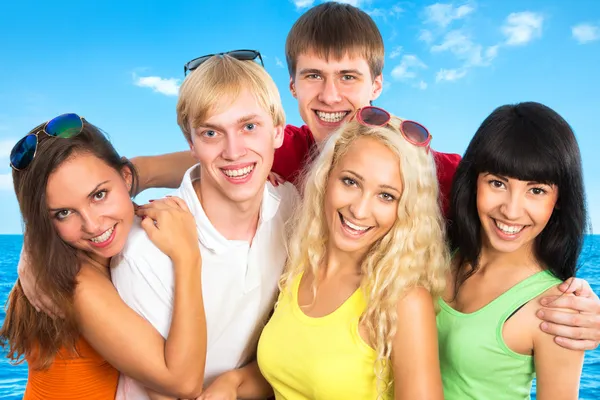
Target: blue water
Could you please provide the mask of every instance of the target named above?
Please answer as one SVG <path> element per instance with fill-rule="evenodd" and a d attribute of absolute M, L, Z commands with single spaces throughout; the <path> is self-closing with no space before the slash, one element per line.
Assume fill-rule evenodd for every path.
<path fill-rule="evenodd" d="M 17 277 L 16 270 L 22 242 L 22 235 L 0 235 L 0 304 L 4 305 L 8 294 Z M 21 399 L 27 379 L 27 365 L 12 366 L 6 358 L 2 357 L 0 361 L 0 398 L 10 400 Z M 600 294 L 600 236 L 591 236 L 586 238 L 586 243 L 581 258 L 581 269 L 578 275 L 588 280 L 595 292 Z M 600 398 L 600 350 L 595 350 L 586 353 L 581 383 L 580 400 L 594 400 Z M 0 312 L 0 324 L 4 319 L 5 315 L 3 306 Z"/>

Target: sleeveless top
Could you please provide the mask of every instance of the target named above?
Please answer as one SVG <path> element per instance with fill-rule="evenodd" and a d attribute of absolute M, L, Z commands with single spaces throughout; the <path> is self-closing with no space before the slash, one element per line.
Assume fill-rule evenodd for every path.
<path fill-rule="evenodd" d="M 504 341 L 502 331 L 504 324 L 510 316 L 522 306 L 547 290 L 562 282 L 547 271 L 541 271 L 520 282 L 482 308 L 472 313 L 466 314 L 459 312 L 440 299 L 440 311 L 437 317 L 440 362 L 445 400 L 503 400 L 530 399 L 531 386 L 535 375 L 533 356 L 519 354 L 511 350 Z"/>
<path fill-rule="evenodd" d="M 377 384 L 375 370 L 376 352 L 360 337 L 358 329 L 359 318 L 366 308 L 366 302 L 361 289 L 357 289 L 339 308 L 326 316 L 315 318 L 307 316 L 298 305 L 298 288 L 302 275 L 296 278 L 291 286 L 291 291 L 280 294 L 279 301 L 273 315 L 261 334 L 258 346 L 257 355 L 258 364 L 263 375 L 273 388 L 277 400 L 318 400 L 377 399 L 378 389 L 388 382 Z M 382 399 L 392 398 L 393 389 L 382 395 Z"/>
<path fill-rule="evenodd" d="M 119 372 L 104 360 L 81 336 L 76 347 L 79 354 L 71 354 L 64 349 L 59 351 L 49 369 L 45 370 L 37 370 L 29 367 L 29 374 L 23 400 L 73 400 L 77 399 L 98 400 L 114 400 L 118 382 Z"/>

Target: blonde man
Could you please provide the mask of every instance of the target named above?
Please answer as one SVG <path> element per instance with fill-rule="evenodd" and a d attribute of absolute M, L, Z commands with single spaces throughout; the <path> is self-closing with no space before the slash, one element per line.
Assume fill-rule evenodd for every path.
<path fill-rule="evenodd" d="M 177 107 L 178 122 L 189 144 L 191 153 L 198 163 L 187 171 L 180 187 L 174 194 L 186 202 L 196 220 L 203 264 L 202 277 L 203 298 L 206 312 L 207 342 L 205 386 L 222 373 L 243 366 L 254 353 L 258 336 L 272 308 L 277 291 L 277 283 L 285 263 L 284 226 L 299 196 L 291 183 L 274 187 L 266 181 L 273 162 L 274 152 L 282 143 L 285 118 L 276 86 L 264 69 L 252 61 L 241 61 L 228 56 L 215 56 L 204 62 L 183 82 Z M 125 302 L 151 323 L 166 338 L 173 309 L 174 273 L 170 260 L 157 249 L 140 228 L 133 228 L 123 253 L 113 260 L 112 281 Z M 150 399 L 144 388 L 126 376 L 121 376 L 117 398 L 136 399 Z M 242 374 L 257 375 L 259 371 L 255 363 L 241 370 Z M 244 387 L 240 387 L 238 395 L 243 396 Z"/>

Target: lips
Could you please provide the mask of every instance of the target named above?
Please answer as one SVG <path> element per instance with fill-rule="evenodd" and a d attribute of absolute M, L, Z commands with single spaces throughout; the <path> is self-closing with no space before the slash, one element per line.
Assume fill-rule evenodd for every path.
<path fill-rule="evenodd" d="M 355 224 L 346 219 L 342 214 L 338 212 L 343 230 L 353 237 L 361 237 L 373 228 L 373 226 L 363 226 Z"/>
<path fill-rule="evenodd" d="M 254 169 L 256 164 L 254 162 L 253 164 L 245 166 L 246 167 L 230 168 L 221 168 L 221 170 L 224 174 L 230 178 L 237 178 L 242 179 L 248 176 Z"/>
<path fill-rule="evenodd" d="M 350 112 L 348 111 L 329 112 L 319 111 L 315 110 L 315 113 L 320 121 L 325 123 L 332 124 L 336 124 L 341 122 Z"/>

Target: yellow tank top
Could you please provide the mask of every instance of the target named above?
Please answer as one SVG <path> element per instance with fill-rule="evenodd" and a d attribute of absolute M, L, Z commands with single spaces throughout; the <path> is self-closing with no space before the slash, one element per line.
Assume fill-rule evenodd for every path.
<path fill-rule="evenodd" d="M 377 381 L 374 368 L 377 353 L 360 337 L 358 329 L 359 318 L 366 308 L 366 301 L 360 288 L 354 292 L 340 307 L 330 314 L 319 318 L 308 317 L 299 307 L 297 295 L 301 274 L 291 286 L 291 293 L 282 293 L 273 315 L 261 334 L 258 346 L 258 364 L 263 375 L 272 386 L 277 400 L 320 400 L 377 399 Z M 382 399 L 392 398 L 390 393 L 383 394 Z"/>

